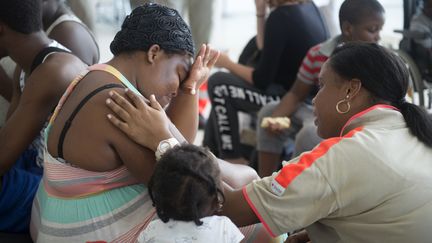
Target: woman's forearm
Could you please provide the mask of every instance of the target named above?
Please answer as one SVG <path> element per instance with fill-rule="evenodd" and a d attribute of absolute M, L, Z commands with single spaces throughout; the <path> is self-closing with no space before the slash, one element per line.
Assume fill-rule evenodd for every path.
<path fill-rule="evenodd" d="M 266 18 L 266 13 L 262 13 L 262 14 L 257 12 L 256 16 L 257 22 L 257 28 L 256 43 L 258 50 L 261 50 L 263 48 L 264 44 L 264 34 Z"/>
<path fill-rule="evenodd" d="M 195 94 L 179 93 L 171 102 L 166 112 L 171 121 L 182 135 L 189 143 L 193 143 L 197 132 L 198 126 L 198 92 Z"/>
<path fill-rule="evenodd" d="M 263 48 L 264 42 L 264 32 L 265 24 L 267 13 L 267 3 L 263 0 L 255 0 L 256 12 L 257 23 L 257 27 L 256 44 L 258 49 L 260 50 Z"/>
<path fill-rule="evenodd" d="M 253 80 L 252 76 L 254 68 L 246 66 L 238 63 L 232 62 L 230 62 L 225 68 L 227 69 L 234 74 L 238 76 L 244 80 L 251 84 L 253 84 Z"/>

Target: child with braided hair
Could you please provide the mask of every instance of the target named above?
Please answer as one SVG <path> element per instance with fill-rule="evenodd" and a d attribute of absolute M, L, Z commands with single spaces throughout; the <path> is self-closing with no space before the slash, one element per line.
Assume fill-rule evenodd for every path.
<path fill-rule="evenodd" d="M 157 212 L 159 219 L 152 221 L 140 235 L 138 239 L 139 242 L 188 242 L 194 240 L 194 242 L 223 242 L 236 243 L 240 242 L 243 236 L 237 227 L 227 217 L 213 215 L 222 209 L 224 198 L 219 168 L 216 159 L 213 154 L 204 148 L 189 144 L 185 144 L 173 148 L 167 151 L 158 162 L 148 185 L 149 193 Z"/>

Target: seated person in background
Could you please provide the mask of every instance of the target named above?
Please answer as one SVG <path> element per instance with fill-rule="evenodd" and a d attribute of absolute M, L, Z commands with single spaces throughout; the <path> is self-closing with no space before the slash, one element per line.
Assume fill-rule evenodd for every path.
<path fill-rule="evenodd" d="M 69 10 L 67 8 L 63 0 L 43 0 L 43 23 L 44 29 L 50 39 L 54 39 L 67 48 L 84 62 L 89 65 L 95 64 L 99 62 L 100 55 L 99 54 L 99 49 L 95 37 L 88 27 Z"/>
<path fill-rule="evenodd" d="M 27 232 L 29 226 L 31 206 L 43 170 L 42 151 L 44 145 L 43 130 L 52 111 L 71 80 L 87 67 L 81 60 L 69 53 L 65 53 L 64 49 L 58 48 L 58 43 L 48 38 L 42 28 L 42 16 L 41 1 L 27 0 L 0 0 L 0 57 L 9 56 L 24 70 L 14 78 L 13 95 L 6 122 L 0 130 L 0 172 L 1 180 L 0 203 L 0 232 Z"/>
<path fill-rule="evenodd" d="M 87 27 L 66 8 L 62 0 L 42 0 L 43 11 L 42 15 L 43 27 L 49 38 L 56 40 L 78 57 L 84 62 L 89 65 L 98 63 L 99 59 L 99 48 L 93 35 Z M 13 87 L 12 83 L 13 73 L 16 67 L 16 63 L 11 60 L 10 57 L 4 57 L 0 63 L 0 95 L 4 97 L 9 103 L 11 100 Z M 8 104 L 0 102 L 0 110 L 2 109 L 6 110 Z M 0 114 L 0 126 L 2 126 L 2 114 Z M 6 73 L 2 70 L 6 68 Z"/>
<path fill-rule="evenodd" d="M 153 220 L 137 239 L 139 243 L 163 242 L 214 242 L 239 243 L 244 237 L 236 226 L 226 216 L 216 216 L 215 214 L 222 211 L 224 199 L 222 183 L 217 159 L 206 149 L 194 145 L 184 144 L 173 148 L 164 153 L 158 161 L 148 185 L 149 194 L 155 206 L 159 219 Z"/>
<path fill-rule="evenodd" d="M 251 182 L 241 190 L 224 189 L 225 200 L 223 211 L 236 225 L 247 225 L 261 221 L 273 236 L 305 228 L 308 235 L 302 234 L 304 240 L 315 242 L 428 242 L 432 237 L 431 227 L 432 223 L 432 119 L 425 110 L 405 100 L 409 81 L 409 72 L 403 61 L 391 51 L 374 43 L 351 42 L 336 48 L 320 71 L 320 89 L 313 101 L 318 133 L 324 140 L 310 152 L 306 152 L 284 164 L 281 170 L 271 176 Z M 112 122 L 134 139 L 146 136 L 151 139 L 134 140 L 144 146 L 156 148 L 156 144 L 172 136 L 166 127 L 167 121 L 161 109 L 152 103 L 150 107 L 129 109 L 124 99 L 115 110 L 122 120 Z M 158 117 L 165 121 L 158 122 L 158 128 L 138 121 Z"/>
<path fill-rule="evenodd" d="M 264 117 L 290 117 L 291 121 L 291 126 L 287 129 L 281 127 L 276 124 L 272 124 L 265 128 L 257 126 L 258 173 L 261 177 L 266 176 L 277 170 L 280 165 L 281 156 L 287 141 L 290 143 L 295 136 L 295 140 L 294 157 L 302 152 L 310 150 L 322 140 L 316 135 L 316 128 L 312 123 L 313 116 L 312 111 L 311 100 L 316 91 L 319 87 L 319 82 L 318 75 L 323 64 L 331 54 L 338 44 L 353 41 L 360 41 L 377 43 L 380 38 L 380 32 L 384 23 L 384 9 L 380 3 L 376 0 L 345 0 L 340 8 L 339 15 L 341 35 L 337 36 L 326 42 L 318 44 L 310 49 L 305 57 L 297 75 L 297 79 L 292 87 L 279 103 L 272 103 L 262 108 L 258 115 L 259 125 Z"/>
<path fill-rule="evenodd" d="M 156 216 L 146 186 L 153 172 L 156 162 L 152 149 L 139 145 L 113 126 L 107 118 L 106 98 L 116 90 L 123 95 L 125 87 L 139 95 L 153 102 L 157 99 L 166 109 L 171 122 L 167 125 L 180 141 L 194 141 L 198 125 L 198 94 L 196 90 L 207 78 L 219 54 L 204 44 L 192 64 L 195 50 L 190 30 L 177 11 L 160 5 L 151 3 L 135 8 L 124 21 L 121 29 L 116 35 L 110 46 L 114 57 L 105 64 L 98 64 L 91 67 L 71 84 L 58 105 L 47 130 L 47 146 L 44 152 L 44 174 L 33 204 L 31 227 L 31 234 L 34 241 L 45 242 L 82 242 L 90 240 L 97 241 L 131 242 L 136 240 L 139 234 Z M 248 167 L 221 162 L 222 179 L 235 188 L 257 178 L 256 173 Z M 139 122 L 158 123 L 155 119 L 146 119 Z M 248 228 L 252 235 L 260 227 Z M 236 181 L 228 180 L 237 177 Z"/>
<path fill-rule="evenodd" d="M 428 74 L 432 73 L 432 0 L 424 0 L 424 5 L 422 9 L 417 14 L 412 17 L 410 24 L 410 31 L 418 32 L 420 36 L 413 38 L 414 43 L 418 45 L 413 46 L 412 54 L 414 59 L 422 72 L 424 69 Z"/>
<path fill-rule="evenodd" d="M 291 86 L 295 80 L 295 76 L 303 58 L 309 48 L 327 39 L 327 31 L 318 9 L 312 1 L 304 0 L 273 0 L 269 1 L 261 0 L 256 0 L 257 33 L 256 42 L 257 46 L 261 51 L 260 58 L 254 68 L 231 61 L 226 53 L 221 55 L 215 66 L 226 68 L 229 72 L 218 72 L 209 77 L 208 92 L 212 106 L 209 119 L 205 129 L 204 145 L 208 146 L 214 153 L 222 158 L 234 163 L 249 164 L 242 156 L 240 146 L 238 111 L 254 113 L 267 103 L 278 100 Z M 267 18 L 267 7 L 273 8 Z"/>

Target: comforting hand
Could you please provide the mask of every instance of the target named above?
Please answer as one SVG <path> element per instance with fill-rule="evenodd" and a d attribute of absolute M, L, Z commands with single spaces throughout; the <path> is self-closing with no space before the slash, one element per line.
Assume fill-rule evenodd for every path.
<path fill-rule="evenodd" d="M 139 96 L 127 89 L 126 94 L 132 101 L 132 104 L 125 98 L 114 91 L 109 92 L 110 97 L 106 101 L 107 106 L 117 115 L 108 114 L 107 116 L 109 120 L 129 137 L 137 143 L 145 147 L 147 147 L 155 151 L 160 141 L 172 137 L 171 133 L 169 131 L 169 124 L 170 122 L 163 109 L 157 101 L 154 95 L 150 95 L 150 101 L 146 101 L 144 97 Z M 149 102 L 150 106 L 146 103 Z"/>
<path fill-rule="evenodd" d="M 211 69 L 215 64 L 218 59 L 219 55 L 219 51 L 210 48 L 210 45 L 203 44 L 192 66 L 191 70 L 187 79 L 181 86 L 182 90 L 188 93 L 192 94 L 196 94 L 196 89 L 200 87 L 203 82 L 207 80 L 210 74 Z"/>

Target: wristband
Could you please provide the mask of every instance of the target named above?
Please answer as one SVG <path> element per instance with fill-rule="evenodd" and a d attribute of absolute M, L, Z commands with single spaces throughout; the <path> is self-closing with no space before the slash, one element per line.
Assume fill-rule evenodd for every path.
<path fill-rule="evenodd" d="M 159 161 L 163 154 L 168 151 L 168 150 L 173 148 L 178 145 L 179 145 L 179 142 L 174 138 L 169 138 L 161 141 L 160 142 L 155 152 L 156 161 Z"/>

